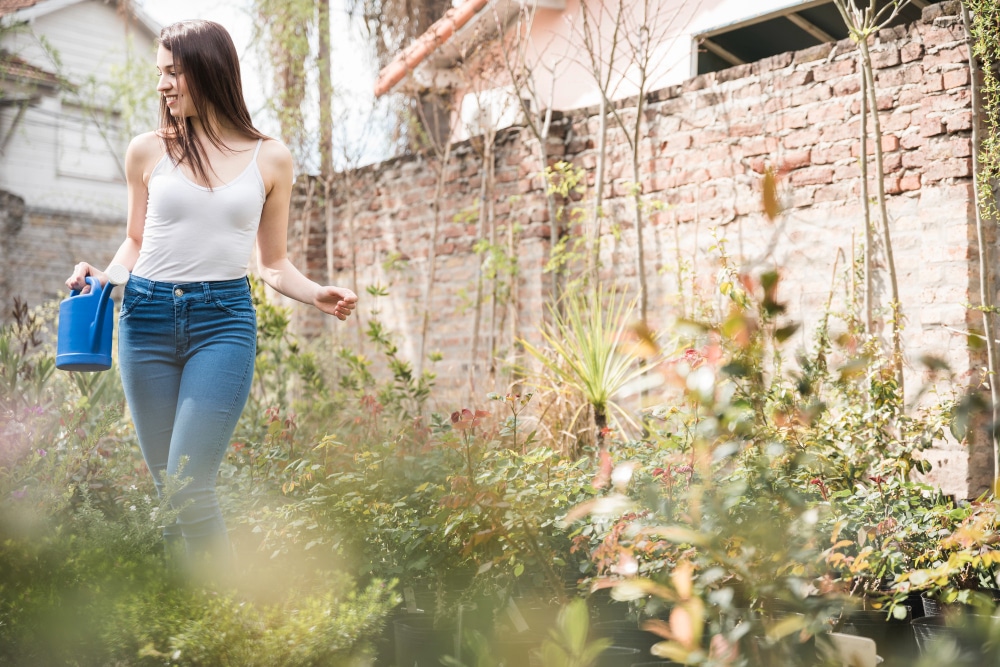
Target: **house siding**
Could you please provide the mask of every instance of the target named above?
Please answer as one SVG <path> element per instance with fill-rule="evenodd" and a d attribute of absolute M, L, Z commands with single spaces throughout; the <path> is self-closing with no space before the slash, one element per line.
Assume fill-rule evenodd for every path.
<path fill-rule="evenodd" d="M 144 27 L 127 23 L 114 7 L 99 0 L 85 0 L 35 17 L 26 25 L 4 33 L 1 47 L 46 72 L 59 73 L 77 88 L 5 90 L 5 94 L 38 94 L 11 132 L 19 107 L 0 107 L 0 133 L 9 138 L 0 157 L 0 189 L 22 201 L 25 213 L 17 232 L 4 235 L 4 250 L 13 263 L 4 277 L 9 297 L 17 295 L 33 304 L 58 295 L 73 264 L 84 259 L 98 265 L 109 260 L 124 237 L 127 194 L 121 169 L 127 139 L 118 128 L 106 124 L 107 136 L 102 136 L 86 106 L 113 110 L 119 101 L 106 99 L 89 82 L 109 81 L 115 68 L 124 66 L 129 43 L 136 58 L 148 58 L 151 90 L 156 85 L 153 35 Z M 42 46 L 42 38 L 56 55 L 55 60 Z"/>
<path fill-rule="evenodd" d="M 649 213 L 645 231 L 651 322 L 662 326 L 691 311 L 693 298 L 713 302 L 719 237 L 736 263 L 754 272 L 778 267 L 783 277 L 781 295 L 804 328 L 788 349 L 807 344 L 829 301 L 834 312 L 845 308 L 845 265 L 863 243 L 863 222 L 860 204 L 858 75 L 853 44 L 846 40 L 699 77 L 649 95 L 640 154 L 644 199 L 663 208 Z M 873 48 L 886 163 L 886 185 L 904 328 L 908 386 L 912 392 L 926 380 L 918 358 L 928 353 L 946 360 L 962 382 L 976 387 L 985 359 L 969 350 L 962 332 L 981 328 L 979 315 L 964 304 L 979 302 L 978 264 L 971 170 L 971 109 L 964 30 L 954 2 L 928 6 L 918 24 L 882 32 Z M 519 223 L 517 308 L 491 322 L 488 312 L 480 321 L 479 355 L 473 360 L 476 278 L 481 258 L 474 253 L 482 167 L 479 139 L 456 145 L 447 165 L 439 228 L 427 352 L 441 351 L 445 359 L 427 367 L 438 374 L 435 407 L 448 411 L 464 403 L 484 403 L 486 392 L 505 389 L 491 384 L 485 341 L 494 330 L 501 355 L 512 350 L 511 330 L 530 338 L 542 319 L 547 295 L 548 220 L 536 150 L 526 129 L 501 132 L 496 149 L 496 187 L 491 199 L 498 221 Z M 325 222 L 326 207 L 305 196 L 317 183 L 301 182 L 293 207 L 291 251 L 316 279 L 355 286 L 361 297 L 358 318 L 345 326 L 296 308 L 294 321 L 300 331 L 355 345 L 374 304 L 381 320 L 396 333 L 402 357 L 413 360 L 418 350 L 435 196 L 434 159 L 412 155 L 345 174 L 332 194 L 329 230 Z M 629 199 L 630 154 L 619 129 L 609 135 L 608 196 L 601 257 L 605 278 L 634 282 L 635 233 Z M 992 480 L 992 456 L 988 443 L 941 442 L 928 456 L 937 465 L 930 479 L 952 494 L 977 495 Z M 556 124 L 550 155 L 586 169 L 591 187 L 596 159 L 596 108 L 568 112 Z M 772 222 L 761 211 L 761 176 L 769 165 L 777 170 L 784 215 Z M 880 253 L 878 296 L 883 310 L 889 298 L 884 253 Z M 365 294 L 365 285 L 389 285 L 390 297 L 376 302 Z M 634 100 L 619 103 L 623 116 L 635 115 Z"/>

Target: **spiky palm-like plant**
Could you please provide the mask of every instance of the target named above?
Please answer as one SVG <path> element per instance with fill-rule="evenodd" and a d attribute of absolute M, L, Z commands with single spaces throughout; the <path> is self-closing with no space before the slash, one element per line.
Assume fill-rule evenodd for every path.
<path fill-rule="evenodd" d="M 645 333 L 645 327 L 632 322 L 637 300 L 614 290 L 599 289 L 582 294 L 568 294 L 550 309 L 551 321 L 543 326 L 540 333 L 545 344 L 536 345 L 528 341 L 522 341 L 525 350 L 542 365 L 535 374 L 542 384 L 549 384 L 554 391 L 575 393 L 585 400 L 572 414 L 571 426 L 579 424 L 586 408 L 592 408 L 598 442 L 608 425 L 623 432 L 636 432 L 640 426 L 635 414 L 619 403 L 615 398 L 655 366 L 659 352 L 651 336 Z"/>

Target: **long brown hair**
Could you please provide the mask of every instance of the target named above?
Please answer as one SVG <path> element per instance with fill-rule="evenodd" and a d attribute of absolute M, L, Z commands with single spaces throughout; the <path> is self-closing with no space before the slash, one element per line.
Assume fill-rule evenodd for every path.
<path fill-rule="evenodd" d="M 233 41 L 225 28 L 214 22 L 202 20 L 188 20 L 175 23 L 162 29 L 160 35 L 160 44 L 172 54 L 174 67 L 184 76 L 190 98 L 199 117 L 205 120 L 207 111 L 214 112 L 219 122 L 231 125 L 248 137 L 262 139 L 268 138 L 254 127 L 243 95 L 239 60 Z M 160 132 L 170 156 L 177 164 L 188 163 L 200 180 L 211 185 L 203 148 L 195 136 L 190 118 L 178 119 L 171 115 L 164 98 L 160 98 Z M 218 148 L 223 148 L 222 140 L 211 123 L 203 122 L 209 141 Z"/>

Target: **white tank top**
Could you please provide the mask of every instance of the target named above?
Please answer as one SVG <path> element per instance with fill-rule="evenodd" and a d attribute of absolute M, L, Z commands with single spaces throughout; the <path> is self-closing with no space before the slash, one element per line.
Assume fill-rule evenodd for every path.
<path fill-rule="evenodd" d="M 210 189 L 192 182 L 167 154 L 160 159 L 149 177 L 147 209 L 141 250 L 132 272 L 138 276 L 158 282 L 181 283 L 238 279 L 246 275 L 265 199 L 265 190 L 257 159 L 262 140 L 258 140 L 252 159 L 243 172 L 230 182 Z"/>

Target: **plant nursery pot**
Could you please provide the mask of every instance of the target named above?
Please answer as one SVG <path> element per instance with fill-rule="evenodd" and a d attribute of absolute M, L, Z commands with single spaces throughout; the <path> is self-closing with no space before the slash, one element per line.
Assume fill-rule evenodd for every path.
<path fill-rule="evenodd" d="M 925 616 L 943 616 L 951 611 L 971 613 L 975 613 L 976 608 L 972 605 L 968 605 L 960 603 L 945 603 L 934 597 L 925 594 L 920 596 L 920 598 Z M 1000 604 L 1000 590 L 994 589 L 978 589 L 974 592 L 985 596 L 992 600 L 994 606 Z"/>
<path fill-rule="evenodd" d="M 526 667 L 532 663 L 532 654 L 539 649 L 541 645 L 548 637 L 547 633 L 531 631 L 522 633 L 506 634 L 499 634 L 494 636 L 494 656 L 499 657 L 502 664 L 511 667 Z"/>
<path fill-rule="evenodd" d="M 635 660 L 640 657 L 639 650 L 631 647 L 615 646 L 610 646 L 598 656 L 595 667 L 630 667 Z"/>
<path fill-rule="evenodd" d="M 955 643 L 965 654 L 983 654 L 983 645 L 973 641 L 963 635 L 959 629 L 949 626 L 945 616 L 927 616 L 913 620 L 911 624 L 920 656 L 931 653 L 936 643 L 941 642 Z"/>
<path fill-rule="evenodd" d="M 903 619 L 887 618 L 885 611 L 856 610 L 845 613 L 838 624 L 836 631 L 845 634 L 866 637 L 874 640 L 879 654 L 885 656 L 893 656 L 898 660 L 907 660 L 912 662 L 917 657 L 917 648 L 914 638 L 914 632 L 910 623 L 911 619 L 909 607 L 905 607 L 907 616 Z"/>
<path fill-rule="evenodd" d="M 588 605 L 591 610 L 591 614 L 595 621 L 599 622 L 627 620 L 630 614 L 629 604 L 625 602 L 615 600 L 611 598 L 611 589 L 600 589 L 590 593 L 588 597 Z"/>
<path fill-rule="evenodd" d="M 395 621 L 408 618 L 417 615 L 422 615 L 423 611 L 411 613 L 404 608 L 396 608 L 387 616 L 385 625 L 381 633 L 374 641 L 375 656 L 373 662 L 373 667 L 391 667 L 396 664 L 395 657 Z"/>
<path fill-rule="evenodd" d="M 461 649 L 457 629 L 453 626 L 435 627 L 433 617 L 428 614 L 411 614 L 394 620 L 395 666 L 400 667 L 440 667 L 442 658 L 449 656 L 458 657 Z"/>
<path fill-rule="evenodd" d="M 604 621 L 595 623 L 592 628 L 592 634 L 596 637 L 609 638 L 614 646 L 633 648 L 639 652 L 642 659 L 647 659 L 651 657 L 651 647 L 664 639 L 659 636 L 641 629 L 636 620 L 620 620 L 616 621 Z"/>
<path fill-rule="evenodd" d="M 925 595 L 921 595 L 922 608 L 925 616 L 943 616 L 945 605 L 935 598 Z"/>

